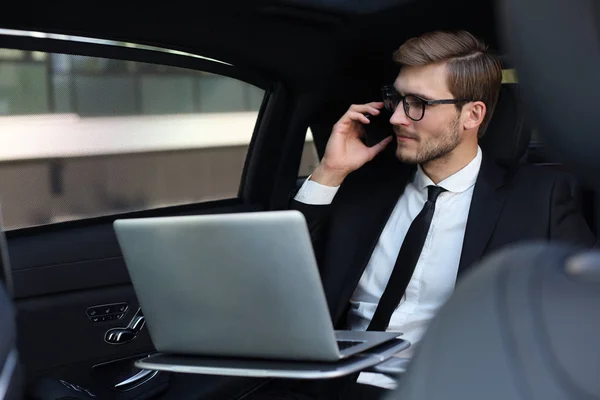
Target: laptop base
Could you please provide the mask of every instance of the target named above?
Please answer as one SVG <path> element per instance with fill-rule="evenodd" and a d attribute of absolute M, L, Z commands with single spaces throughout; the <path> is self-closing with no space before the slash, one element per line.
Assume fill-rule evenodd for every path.
<path fill-rule="evenodd" d="M 195 356 L 187 356 L 158 353 L 134 362 L 136 367 L 142 369 L 174 372 L 180 373 L 263 378 L 318 379 L 330 379 L 344 376 L 370 368 L 387 360 L 396 354 L 408 348 L 411 343 L 402 339 L 393 339 L 383 344 L 366 351 L 336 362 L 307 362 L 257 359 L 243 359 Z"/>

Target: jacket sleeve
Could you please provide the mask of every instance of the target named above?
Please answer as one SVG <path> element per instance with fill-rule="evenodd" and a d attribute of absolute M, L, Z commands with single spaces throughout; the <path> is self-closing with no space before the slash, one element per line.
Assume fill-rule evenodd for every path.
<path fill-rule="evenodd" d="M 321 260 L 327 240 L 329 217 L 333 207 L 332 205 L 309 205 L 292 199 L 290 205 L 290 209 L 298 210 L 303 214 L 306 220 L 317 261 Z"/>
<path fill-rule="evenodd" d="M 550 215 L 549 239 L 553 241 L 562 241 L 586 247 L 598 247 L 600 244 L 597 237 L 593 234 L 582 213 L 579 205 L 573 193 L 575 185 L 574 181 L 567 176 L 562 174 L 556 176 L 551 194 Z"/>

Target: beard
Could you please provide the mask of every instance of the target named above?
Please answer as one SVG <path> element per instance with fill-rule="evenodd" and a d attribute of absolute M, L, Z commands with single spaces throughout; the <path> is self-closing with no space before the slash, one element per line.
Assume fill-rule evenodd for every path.
<path fill-rule="evenodd" d="M 419 133 L 412 134 L 405 131 L 402 128 L 395 126 L 394 131 L 399 134 L 415 139 L 416 145 L 416 153 L 410 154 L 406 151 L 404 143 L 398 141 L 396 155 L 401 162 L 408 164 L 423 164 L 432 161 L 442 159 L 452 152 L 461 142 L 459 127 L 459 117 L 457 116 L 452 123 L 443 130 L 430 134 L 427 138 L 423 138 Z"/>

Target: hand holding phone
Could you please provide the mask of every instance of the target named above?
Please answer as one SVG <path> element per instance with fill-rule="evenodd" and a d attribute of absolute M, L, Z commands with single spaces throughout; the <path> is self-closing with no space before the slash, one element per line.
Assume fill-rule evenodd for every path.
<path fill-rule="evenodd" d="M 334 126 L 328 141 L 324 155 L 319 165 L 310 179 L 327 186 L 337 186 L 352 172 L 358 169 L 371 160 L 384 149 L 392 140 L 392 136 L 383 129 L 378 127 L 371 131 L 370 126 L 380 124 L 383 119 L 384 123 L 388 120 L 377 117 L 382 113 L 383 103 L 379 102 L 367 103 L 369 104 L 352 105 Z M 384 136 L 377 142 L 375 133 Z M 391 127 L 387 127 L 387 131 L 391 132 Z"/>
<path fill-rule="evenodd" d="M 377 115 L 365 115 L 370 122 L 365 126 L 364 141 L 365 145 L 371 147 L 379 143 L 384 139 L 388 137 L 393 137 L 394 135 L 393 129 L 389 121 L 389 113 L 384 109 Z"/>

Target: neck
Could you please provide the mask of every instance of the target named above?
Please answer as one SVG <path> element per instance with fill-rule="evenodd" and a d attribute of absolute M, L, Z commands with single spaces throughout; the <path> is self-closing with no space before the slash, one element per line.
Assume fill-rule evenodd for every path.
<path fill-rule="evenodd" d="M 443 157 L 427 162 L 421 165 L 423 171 L 436 185 L 440 182 L 459 171 L 469 164 L 476 156 L 478 150 L 477 143 L 473 144 L 475 145 L 458 147 L 448 154 Z"/>

